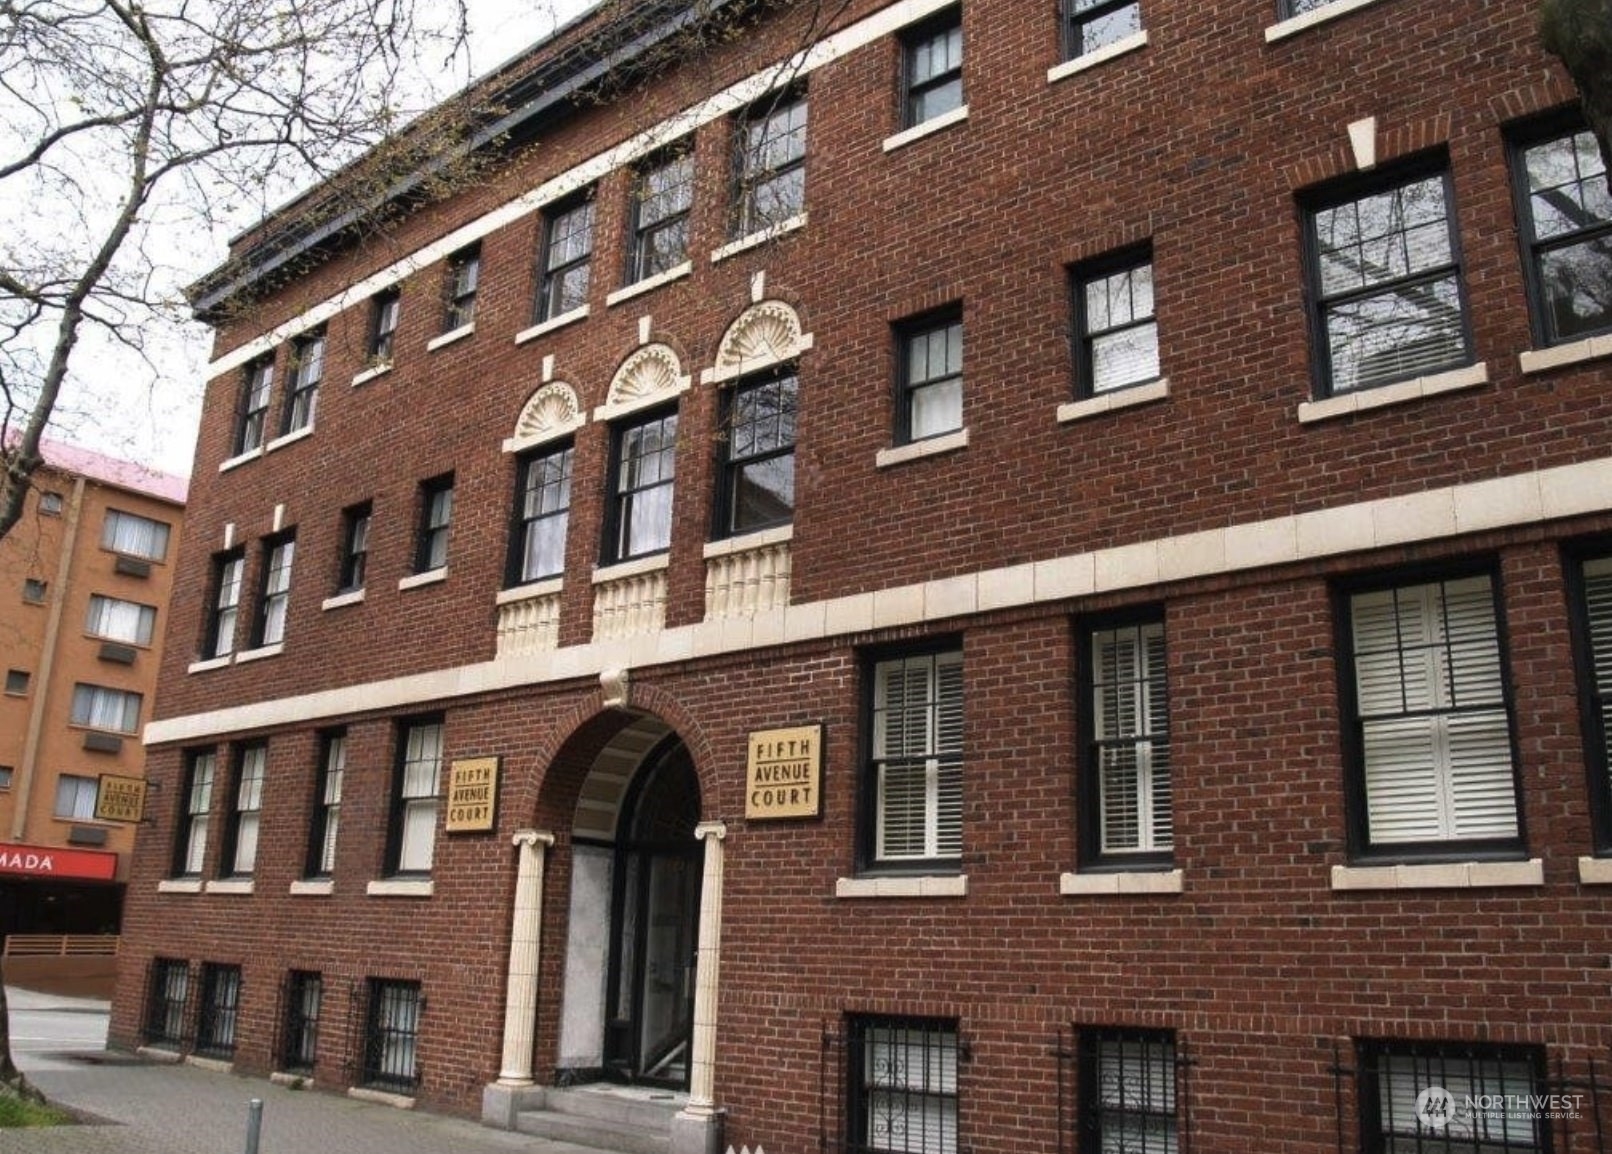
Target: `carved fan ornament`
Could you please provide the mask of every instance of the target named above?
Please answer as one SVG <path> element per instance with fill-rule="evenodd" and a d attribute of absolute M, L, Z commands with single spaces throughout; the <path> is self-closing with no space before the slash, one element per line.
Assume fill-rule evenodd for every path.
<path fill-rule="evenodd" d="M 581 423 L 579 403 L 576 393 L 570 386 L 562 382 L 552 382 L 539 388 L 528 400 L 520 413 L 514 433 L 514 439 L 522 443 L 544 440 L 570 431 Z"/>
<path fill-rule="evenodd" d="M 606 406 L 611 408 L 627 405 L 662 394 L 678 391 L 682 380 L 681 365 L 676 353 L 665 344 L 651 344 L 638 349 L 625 360 L 612 380 L 607 396 Z"/>
<path fill-rule="evenodd" d="M 724 374 L 740 367 L 770 364 L 789 359 L 798 354 L 801 341 L 800 319 L 794 309 L 782 301 L 768 300 L 755 305 L 743 313 L 729 328 L 723 339 L 717 358 L 717 371 Z"/>

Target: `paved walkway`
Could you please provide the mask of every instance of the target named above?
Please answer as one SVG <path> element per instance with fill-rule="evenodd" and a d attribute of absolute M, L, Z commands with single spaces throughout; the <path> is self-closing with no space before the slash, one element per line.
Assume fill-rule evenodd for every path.
<path fill-rule="evenodd" d="M 0 1154 L 242 1154 L 250 1099 L 264 1101 L 259 1154 L 600 1154 L 573 1145 L 488 1129 L 471 1122 L 355 1100 L 335 1093 L 286 1089 L 263 1080 L 184 1065 L 155 1064 L 104 1049 L 106 1002 L 39 994 L 8 987 L 16 1062 L 52 1101 L 89 1118 L 91 1124 L 30 1130 L 0 1129 Z M 58 1042 L 41 1030 L 22 1031 L 18 1022 L 42 1022 L 49 1016 Z"/>

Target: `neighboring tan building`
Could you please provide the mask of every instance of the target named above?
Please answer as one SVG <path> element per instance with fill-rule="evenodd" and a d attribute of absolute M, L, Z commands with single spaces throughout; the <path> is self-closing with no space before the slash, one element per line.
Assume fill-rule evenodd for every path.
<path fill-rule="evenodd" d="M 117 934 L 134 838 L 133 817 L 143 791 L 145 756 L 140 734 L 151 713 L 184 511 L 186 481 L 76 447 L 46 443 L 20 521 L 0 543 L 0 658 L 6 680 L 0 702 L 0 934 Z M 111 779 L 99 818 L 96 804 L 106 779 Z"/>
<path fill-rule="evenodd" d="M 573 1138 L 582 1112 L 617 1114 L 586 1136 L 610 1149 L 1161 1154 L 1602 1151 L 1612 1123 L 1612 792 L 1604 718 L 1612 671 L 1612 199 L 1568 81 L 1537 45 L 1535 0 L 855 0 L 842 6 L 641 2 L 588 15 L 481 82 L 501 110 L 477 178 L 426 204 L 412 180 L 378 236 L 316 190 L 245 235 L 193 299 L 217 329 L 148 767 L 156 798 L 133 867 L 112 1041 Z"/>

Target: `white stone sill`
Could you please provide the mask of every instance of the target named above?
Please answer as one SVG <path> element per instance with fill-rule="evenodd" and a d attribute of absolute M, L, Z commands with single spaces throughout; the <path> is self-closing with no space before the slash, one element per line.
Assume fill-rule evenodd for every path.
<path fill-rule="evenodd" d="M 1333 866 L 1331 872 L 1331 889 L 1335 891 L 1370 891 L 1502 887 L 1530 887 L 1543 885 L 1542 859 L 1536 858 L 1524 861 L 1490 862 L 1464 862 L 1370 866 Z"/>
<path fill-rule="evenodd" d="M 886 138 L 882 143 L 882 150 L 887 153 L 897 150 L 952 125 L 967 120 L 969 107 L 965 104 L 946 113 L 936 116 Z"/>
<path fill-rule="evenodd" d="M 790 233 L 804 228 L 808 220 L 808 213 L 802 211 L 763 229 L 732 241 L 714 250 L 711 254 L 711 262 L 716 263 Z"/>
<path fill-rule="evenodd" d="M 222 879 L 210 880 L 205 883 L 204 892 L 210 894 L 249 896 L 254 893 L 254 880 L 248 879 Z"/>
<path fill-rule="evenodd" d="M 295 896 L 330 896 L 334 891 L 334 883 L 332 879 L 301 879 L 290 882 L 289 894 Z"/>
<path fill-rule="evenodd" d="M 703 547 L 703 557 L 708 560 L 767 547 L 792 541 L 793 529 L 792 524 L 753 532 L 739 536 L 705 543 Z"/>
<path fill-rule="evenodd" d="M 164 1049 L 156 1046 L 138 1046 L 135 1051 L 136 1055 L 146 1060 L 166 1065 L 176 1065 L 184 1062 L 184 1056 L 175 1050 Z"/>
<path fill-rule="evenodd" d="M 438 583 L 444 581 L 448 574 L 448 568 L 444 566 L 432 570 L 410 575 L 400 579 L 398 583 L 399 590 L 407 590 Z"/>
<path fill-rule="evenodd" d="M 1519 357 L 1520 368 L 1526 375 L 1612 355 L 1612 333 L 1584 339 L 1570 343 L 1522 352 Z"/>
<path fill-rule="evenodd" d="M 606 301 L 608 308 L 658 288 L 689 275 L 692 270 L 692 261 L 686 260 L 681 263 L 660 273 L 625 286 L 607 294 Z"/>
<path fill-rule="evenodd" d="M 599 585 L 663 570 L 669 567 L 669 553 L 664 552 L 597 568 L 592 574 L 592 584 Z"/>
<path fill-rule="evenodd" d="M 1603 885 L 1612 884 L 1612 858 L 1606 858 L 1583 856 L 1578 859 L 1579 883 L 1587 885 Z"/>
<path fill-rule="evenodd" d="M 265 452 L 273 452 L 311 436 L 314 431 L 314 423 L 310 423 L 282 435 L 266 443 L 263 448 Z"/>
<path fill-rule="evenodd" d="M 200 878 L 175 878 L 159 880 L 156 891 L 160 894 L 198 894 L 202 892 L 203 882 Z"/>
<path fill-rule="evenodd" d="M 836 880 L 835 895 L 837 899 L 889 898 L 958 898 L 967 896 L 967 875 L 932 875 L 928 876 L 905 876 L 840 878 Z"/>
<path fill-rule="evenodd" d="M 1489 381 L 1486 362 L 1479 362 L 1474 365 L 1380 387 L 1369 388 L 1302 403 L 1298 406 L 1297 415 L 1301 425 L 1350 415 L 1361 411 L 1413 402 L 1439 394 L 1479 387 Z"/>
<path fill-rule="evenodd" d="M 1063 896 L 1153 895 L 1180 894 L 1184 888 L 1184 876 L 1181 868 L 1167 871 L 1147 871 L 1137 870 L 1106 873 L 1061 873 L 1059 880 L 1059 893 Z"/>
<path fill-rule="evenodd" d="M 1053 83 L 1144 47 L 1148 41 L 1147 31 L 1143 29 L 1093 51 L 1064 62 L 1048 70 L 1047 81 Z"/>
<path fill-rule="evenodd" d="M 443 333 L 427 342 L 426 348 L 429 353 L 462 340 L 474 334 L 475 330 L 475 325 L 473 321 Z"/>
<path fill-rule="evenodd" d="M 245 663 L 277 656 L 283 653 L 284 646 L 282 642 L 239 652 L 234 655 L 236 663 Z"/>
<path fill-rule="evenodd" d="M 383 897 L 430 898 L 433 894 L 434 886 L 431 879 L 392 878 L 367 882 L 366 891 L 367 896 Z"/>
<path fill-rule="evenodd" d="M 390 372 L 393 367 L 393 362 L 389 360 L 373 366 L 355 374 L 351 380 L 351 387 L 359 387 Z"/>
<path fill-rule="evenodd" d="M 1169 398 L 1169 378 L 1162 377 L 1154 381 L 1122 388 L 1077 401 L 1060 404 L 1055 417 L 1059 423 L 1069 423 L 1092 418 L 1114 411 L 1144 405 Z"/>
<path fill-rule="evenodd" d="M 327 611 L 361 603 L 365 600 L 365 590 L 359 589 L 335 595 L 325 599 L 321 604 L 321 609 Z"/>
<path fill-rule="evenodd" d="M 563 587 L 563 577 L 556 577 L 500 591 L 495 598 L 496 604 L 503 605 L 560 594 Z"/>
<path fill-rule="evenodd" d="M 589 315 L 589 306 L 584 304 L 522 330 L 515 335 L 514 344 L 521 345 L 544 335 L 584 319 Z"/>
<path fill-rule="evenodd" d="M 229 1073 L 233 1071 L 233 1060 L 215 1058 L 193 1055 L 187 1055 L 184 1059 L 185 1064 L 204 1070 L 220 1073 Z"/>
<path fill-rule="evenodd" d="M 233 662 L 233 654 L 227 654 L 219 657 L 195 661 L 187 665 L 187 674 L 193 674 L 200 673 L 227 667 Z"/>
<path fill-rule="evenodd" d="M 265 451 L 264 446 L 260 445 L 255 448 L 229 458 L 220 463 L 218 470 L 221 474 L 230 471 L 262 457 Z"/>
<path fill-rule="evenodd" d="M 965 448 L 969 440 L 967 427 L 959 430 L 899 446 L 881 449 L 876 453 L 875 466 L 881 469 Z"/>
<path fill-rule="evenodd" d="M 1272 43 L 1300 33 L 1318 25 L 1324 24 L 1355 11 L 1379 3 L 1381 0 L 1335 0 L 1331 4 L 1279 22 L 1266 28 L 1264 34 L 1267 43 Z"/>
<path fill-rule="evenodd" d="M 347 1090 L 347 1095 L 352 1099 L 390 1106 L 400 1109 L 414 1109 L 416 1100 L 412 1096 L 361 1087 L 352 1087 Z"/>

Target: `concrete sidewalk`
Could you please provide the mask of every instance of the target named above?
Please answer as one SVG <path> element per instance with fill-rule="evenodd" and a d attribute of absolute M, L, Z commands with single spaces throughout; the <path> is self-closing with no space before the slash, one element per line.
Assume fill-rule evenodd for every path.
<path fill-rule="evenodd" d="M 250 1099 L 264 1101 L 259 1154 L 600 1154 L 570 1144 L 488 1129 L 467 1121 L 369 1103 L 328 1092 L 286 1089 L 263 1080 L 184 1065 L 159 1064 L 104 1049 L 106 1002 L 38 993 L 7 987 L 14 1035 L 20 1018 L 31 1021 L 57 1015 L 70 1024 L 83 1020 L 99 1031 L 99 1040 L 81 1045 L 75 1032 L 62 1048 L 42 1048 L 38 1041 L 12 1047 L 18 1064 L 53 1102 L 89 1118 L 89 1124 L 32 1130 L 0 1129 L 0 1154 L 242 1154 Z"/>

